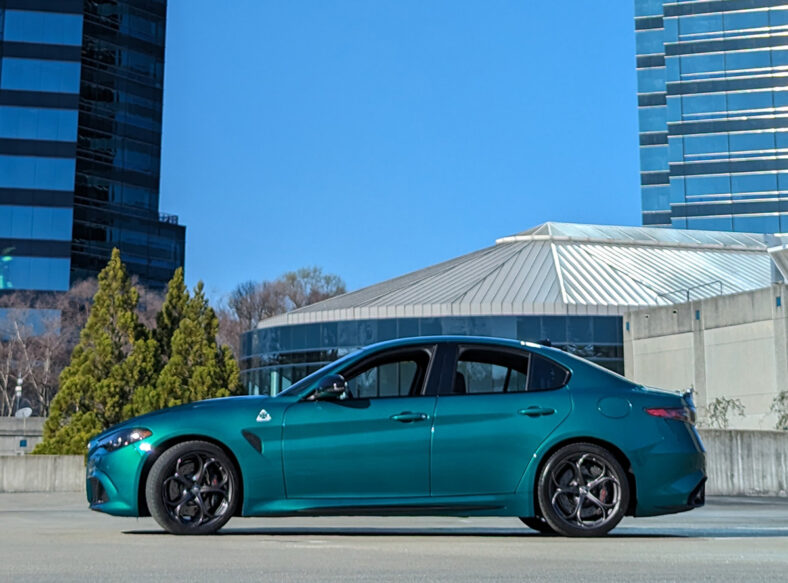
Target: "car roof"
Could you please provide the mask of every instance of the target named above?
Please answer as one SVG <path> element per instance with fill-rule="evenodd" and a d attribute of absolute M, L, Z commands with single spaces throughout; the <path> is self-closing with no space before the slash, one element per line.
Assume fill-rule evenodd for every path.
<path fill-rule="evenodd" d="M 515 348 L 526 348 L 531 351 L 542 352 L 554 352 L 561 353 L 561 351 L 554 348 L 548 347 L 537 343 L 515 339 L 481 336 L 455 335 L 438 335 L 434 336 L 424 336 L 401 338 L 375 343 L 367 346 L 366 349 L 394 348 L 400 346 L 408 346 L 416 344 L 466 343 L 481 344 L 495 346 Z"/>

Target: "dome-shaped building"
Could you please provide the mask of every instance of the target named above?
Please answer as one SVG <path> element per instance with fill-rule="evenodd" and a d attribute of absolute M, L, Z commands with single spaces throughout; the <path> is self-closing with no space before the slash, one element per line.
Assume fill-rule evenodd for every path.
<path fill-rule="evenodd" d="M 251 394 L 275 394 L 330 361 L 360 347 L 379 341 L 410 336 L 452 334 L 507 337 L 533 341 L 548 340 L 555 346 L 588 358 L 612 370 L 623 372 L 623 346 L 622 314 L 636 307 L 657 306 L 760 288 L 770 285 L 777 273 L 766 249 L 781 242 L 774 235 L 556 223 L 546 223 L 532 229 L 496 240 L 493 246 L 383 282 L 262 321 L 257 328 L 242 335 L 242 380 Z"/>

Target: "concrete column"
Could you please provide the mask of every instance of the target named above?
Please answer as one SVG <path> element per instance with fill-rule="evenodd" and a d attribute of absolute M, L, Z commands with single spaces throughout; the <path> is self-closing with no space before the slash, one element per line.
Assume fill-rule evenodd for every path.
<path fill-rule="evenodd" d="M 706 377 L 705 328 L 703 324 L 704 320 L 704 315 L 701 301 L 695 301 L 690 303 L 690 316 L 692 320 L 693 344 L 693 361 L 694 365 L 693 386 L 696 392 L 694 398 L 696 407 L 706 407 L 708 403 Z M 700 319 L 696 319 L 696 313 L 699 313 Z"/>
<path fill-rule="evenodd" d="M 788 286 L 781 284 L 774 284 L 772 287 L 772 316 L 774 330 L 775 370 L 775 386 L 778 392 L 788 390 L 788 329 L 786 317 L 786 308 L 785 303 L 788 299 L 786 292 L 788 292 Z M 781 306 L 777 306 L 777 298 L 779 297 Z M 772 423 L 776 423 L 776 417 L 773 417 Z"/>

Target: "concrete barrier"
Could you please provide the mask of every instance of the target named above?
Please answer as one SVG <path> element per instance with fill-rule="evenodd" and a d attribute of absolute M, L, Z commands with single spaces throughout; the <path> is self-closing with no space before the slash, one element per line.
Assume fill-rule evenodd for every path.
<path fill-rule="evenodd" d="M 85 472 L 84 457 L 77 455 L 62 456 L 46 455 L 25 455 L 23 456 L 0 456 L 0 492 L 54 492 L 83 491 L 85 487 Z"/>
<path fill-rule="evenodd" d="M 45 417 L 14 418 L 16 417 L 0 417 L 0 456 L 7 455 L 17 455 L 31 452 L 35 446 L 42 440 L 43 430 L 43 426 L 45 421 Z"/>
<path fill-rule="evenodd" d="M 707 451 L 707 495 L 746 496 L 788 496 L 788 432 L 776 431 L 701 429 L 700 434 Z"/>
<path fill-rule="evenodd" d="M 788 496 L 788 432 L 701 429 L 700 433 L 707 451 L 707 495 L 748 496 Z M 37 492 L 82 491 L 84 487 L 84 458 L 80 456 L 52 456 L 24 455 L 20 456 L 0 456 L 0 492 Z"/>

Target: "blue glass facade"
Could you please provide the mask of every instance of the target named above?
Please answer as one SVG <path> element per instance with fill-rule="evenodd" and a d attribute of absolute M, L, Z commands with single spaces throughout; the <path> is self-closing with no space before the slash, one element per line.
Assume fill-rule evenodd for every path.
<path fill-rule="evenodd" d="M 0 0 L 0 260 L 0 290 L 23 289 L 60 292 L 79 279 L 95 276 L 106 263 L 113 247 L 119 247 L 130 272 L 150 287 L 163 288 L 176 268 L 183 265 L 185 228 L 177 224 L 177 217 L 159 214 L 159 179 L 166 0 L 114 0 L 110 2 L 87 0 Z"/>
<path fill-rule="evenodd" d="M 643 224 L 691 229 L 710 229 L 749 232 L 788 232 L 788 51 L 788 5 L 774 0 L 681 1 L 635 0 L 635 12 Z"/>
<path fill-rule="evenodd" d="M 24 289 L 46 291 L 64 291 L 70 286 L 70 250 L 73 221 L 73 198 L 75 175 L 81 62 L 79 54 L 82 40 L 83 17 L 79 11 L 68 11 L 67 1 L 63 3 L 66 10 L 33 10 L 38 3 L 34 1 L 28 3 L 0 0 L 0 151 L 0 290 Z"/>
<path fill-rule="evenodd" d="M 241 346 L 241 369 L 242 381 L 249 394 L 275 394 L 328 363 L 359 348 L 377 342 L 405 337 L 439 335 L 466 335 L 514 338 L 529 341 L 549 339 L 554 346 L 584 357 L 623 374 L 623 345 L 622 318 L 618 316 L 533 316 L 494 316 L 423 318 L 402 318 L 359 320 L 290 325 L 252 330 L 243 334 Z"/>

